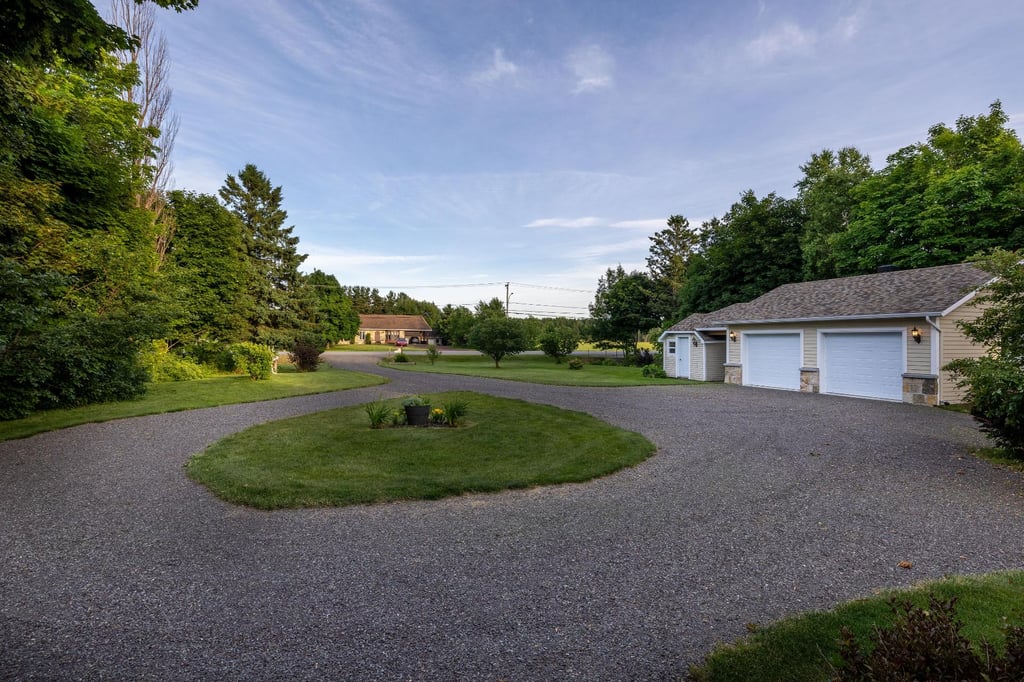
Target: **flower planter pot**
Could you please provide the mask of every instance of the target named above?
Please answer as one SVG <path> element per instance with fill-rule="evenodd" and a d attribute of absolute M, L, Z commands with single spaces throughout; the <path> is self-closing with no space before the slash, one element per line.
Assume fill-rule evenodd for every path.
<path fill-rule="evenodd" d="M 416 406 L 405 406 L 406 418 L 408 426 L 427 426 L 429 423 L 429 414 L 431 409 L 429 405 L 418 405 Z"/>

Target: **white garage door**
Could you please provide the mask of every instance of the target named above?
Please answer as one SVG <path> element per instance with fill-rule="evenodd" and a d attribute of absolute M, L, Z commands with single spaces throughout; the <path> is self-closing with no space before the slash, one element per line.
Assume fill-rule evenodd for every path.
<path fill-rule="evenodd" d="M 772 333 L 770 334 L 744 334 L 742 343 L 746 346 L 743 373 L 743 383 L 747 385 L 798 390 L 800 386 L 800 368 L 802 364 L 802 354 L 799 333 Z"/>
<path fill-rule="evenodd" d="M 903 346 L 903 335 L 899 332 L 859 332 L 855 333 L 822 333 L 822 393 L 828 393 L 895 400 L 902 400 Z"/>
<path fill-rule="evenodd" d="M 690 357 L 691 341 L 689 336 L 680 336 L 677 341 L 676 360 L 676 378 L 689 378 L 690 374 Z"/>

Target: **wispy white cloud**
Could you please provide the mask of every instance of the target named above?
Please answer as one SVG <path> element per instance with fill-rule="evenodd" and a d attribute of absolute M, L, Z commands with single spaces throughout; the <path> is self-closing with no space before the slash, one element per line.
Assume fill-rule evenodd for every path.
<path fill-rule="evenodd" d="M 792 22 L 783 22 L 749 42 L 746 47 L 747 54 L 755 60 L 761 63 L 767 63 L 784 56 L 792 54 L 803 54 L 812 49 L 817 41 L 816 33 L 812 30 L 806 30 Z"/>
<path fill-rule="evenodd" d="M 651 231 L 657 231 L 663 229 L 666 225 L 666 219 L 662 218 L 656 219 L 648 219 L 620 221 L 612 223 L 608 226 L 615 228 L 632 229 L 639 229 Z"/>
<path fill-rule="evenodd" d="M 598 45 L 589 45 L 577 49 L 570 53 L 567 59 L 567 63 L 575 78 L 575 84 L 572 90 L 573 94 L 598 91 L 611 87 L 613 83 L 614 58 Z"/>
<path fill-rule="evenodd" d="M 860 33 L 863 25 L 863 16 L 862 12 L 858 10 L 857 12 L 840 18 L 837 23 L 834 31 L 840 40 L 844 42 L 850 41 Z"/>
<path fill-rule="evenodd" d="M 309 256 L 305 264 L 309 270 L 311 266 L 330 271 L 364 266 L 381 265 L 414 265 L 439 260 L 435 255 L 411 255 L 388 253 L 377 253 L 361 251 L 356 251 L 315 244 L 303 244 L 303 250 L 308 250 Z"/>
<path fill-rule="evenodd" d="M 529 228 L 534 228 L 555 227 L 576 229 L 577 228 L 595 227 L 604 224 L 604 221 L 596 217 L 582 217 L 580 218 L 544 218 L 534 220 L 523 226 Z"/>
<path fill-rule="evenodd" d="M 471 83 L 479 85 L 491 85 L 505 78 L 512 78 L 518 73 L 519 69 L 518 65 L 511 61 L 505 58 L 502 48 L 495 48 L 493 54 L 493 60 L 490 66 L 472 74 L 469 79 Z"/>

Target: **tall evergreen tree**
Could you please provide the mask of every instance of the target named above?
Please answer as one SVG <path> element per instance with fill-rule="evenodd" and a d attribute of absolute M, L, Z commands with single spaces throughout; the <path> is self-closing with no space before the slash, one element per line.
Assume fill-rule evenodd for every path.
<path fill-rule="evenodd" d="M 250 340 L 279 348 L 288 348 L 304 327 L 303 316 L 308 314 L 308 292 L 303 290 L 303 278 L 298 269 L 308 256 L 297 253 L 298 237 L 293 235 L 294 226 L 283 227 L 288 215 L 282 207 L 282 190 L 280 186 L 274 187 L 266 175 L 253 164 L 248 164 L 235 176 L 229 175 L 220 191 L 220 198 L 241 220 L 244 227 L 243 238 L 249 261 L 249 270 L 247 292 L 253 304 L 247 314 Z"/>
<path fill-rule="evenodd" d="M 688 220 L 683 215 L 672 215 L 667 220 L 667 227 L 649 238 L 651 242 L 650 253 L 646 260 L 648 270 L 654 286 L 654 295 L 659 316 L 665 318 L 671 317 L 676 307 L 676 299 L 685 282 L 688 262 L 699 241 L 698 233 L 690 227 Z"/>

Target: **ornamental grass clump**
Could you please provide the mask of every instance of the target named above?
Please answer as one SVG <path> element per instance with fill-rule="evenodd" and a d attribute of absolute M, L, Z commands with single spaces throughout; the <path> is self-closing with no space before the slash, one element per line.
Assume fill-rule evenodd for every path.
<path fill-rule="evenodd" d="M 382 400 L 378 400 L 365 405 L 364 409 L 369 419 L 371 429 L 383 429 L 394 420 L 392 407 Z"/>
<path fill-rule="evenodd" d="M 453 427 L 460 425 L 463 421 L 469 410 L 467 401 L 460 399 L 453 399 L 444 403 L 441 416 L 443 423 Z"/>

